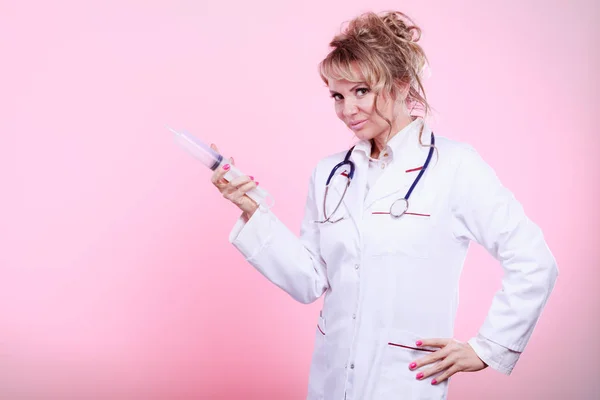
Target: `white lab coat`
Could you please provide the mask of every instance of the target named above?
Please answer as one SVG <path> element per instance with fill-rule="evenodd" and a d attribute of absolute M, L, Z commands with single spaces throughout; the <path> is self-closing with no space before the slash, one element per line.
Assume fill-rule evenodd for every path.
<path fill-rule="evenodd" d="M 311 303 L 324 294 L 323 307 L 315 329 L 315 343 L 309 379 L 308 400 L 446 399 L 448 381 L 434 386 L 428 380 L 418 381 L 408 366 L 413 361 L 429 353 L 400 346 L 414 347 L 418 338 L 452 338 L 458 300 L 459 279 L 470 240 L 478 242 L 500 261 L 505 273 L 479 334 L 492 342 L 518 352 L 523 351 L 553 288 L 558 272 L 555 260 L 548 248 L 539 227 L 527 218 L 521 205 L 501 183 L 493 171 L 470 146 L 436 135 L 437 152 L 410 198 L 409 214 L 398 219 L 372 212 L 387 212 L 394 200 L 404 196 L 418 173 L 415 168 L 423 165 L 429 149 L 419 144 L 418 129 L 409 129 L 404 135 L 392 162 L 366 194 L 369 141 L 358 142 L 351 158 L 356 165 L 355 175 L 337 215 L 347 217 L 338 223 L 317 224 L 312 221 L 323 219 L 322 206 L 326 179 L 334 166 L 344 158 L 346 150 L 325 158 L 318 163 L 311 176 L 303 221 L 299 239 L 269 210 L 259 209 L 246 223 L 240 218 L 231 231 L 229 240 L 260 273 L 299 302 Z M 328 207 L 337 205 L 346 179 L 338 176 L 329 191 Z M 421 143 L 429 143 L 430 129 L 425 123 Z"/>

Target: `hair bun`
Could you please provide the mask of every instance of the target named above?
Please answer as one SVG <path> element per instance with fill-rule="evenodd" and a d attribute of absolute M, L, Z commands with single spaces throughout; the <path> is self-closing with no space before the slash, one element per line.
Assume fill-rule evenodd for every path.
<path fill-rule="evenodd" d="M 396 11 L 397 12 L 389 12 L 382 15 L 381 17 L 386 26 L 399 38 L 407 42 L 415 42 L 419 41 L 421 33 L 420 28 L 416 26 L 410 18 L 404 14 Z"/>

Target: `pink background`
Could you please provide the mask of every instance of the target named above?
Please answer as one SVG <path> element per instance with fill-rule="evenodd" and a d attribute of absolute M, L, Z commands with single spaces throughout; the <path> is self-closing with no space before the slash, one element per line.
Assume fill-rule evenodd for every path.
<path fill-rule="evenodd" d="M 0 1 L 0 399 L 303 399 L 305 395 L 316 317 L 322 301 L 306 306 L 295 302 L 256 272 L 226 240 L 239 212 L 209 184 L 210 172 L 176 146 L 164 124 L 187 130 L 218 147 L 276 197 L 275 213 L 293 230 L 298 232 L 310 172 L 318 159 L 351 143 L 352 135 L 335 116 L 332 103 L 316 71 L 341 23 L 366 10 L 399 9 L 414 17 L 423 29 L 423 43 L 432 65 L 432 76 L 424 82 L 436 113 L 431 123 L 439 134 L 474 144 L 542 228 L 561 268 L 557 285 L 531 341 L 510 378 L 492 370 L 455 376 L 450 387 L 450 399 L 589 399 L 598 397 L 600 238 L 598 133 L 592 126 L 598 117 L 600 64 L 597 21 L 600 7 L 597 1 L 349 1 L 215 1 Z M 478 331 L 503 274 L 499 265 L 477 245 L 473 247 L 465 266 L 455 338 L 465 341 Z"/>

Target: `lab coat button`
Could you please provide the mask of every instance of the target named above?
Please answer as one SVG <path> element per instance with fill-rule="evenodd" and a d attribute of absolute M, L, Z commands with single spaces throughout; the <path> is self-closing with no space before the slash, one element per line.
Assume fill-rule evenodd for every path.
<path fill-rule="evenodd" d="M 355 266 L 355 270 L 356 268 L 358 271 L 359 267 L 359 264 L 356 264 Z"/>
<path fill-rule="evenodd" d="M 356 319 L 356 314 L 353 314 L 352 317 L 354 319 Z"/>
<path fill-rule="evenodd" d="M 351 364 L 350 367 L 352 369 L 354 369 L 354 364 Z"/>

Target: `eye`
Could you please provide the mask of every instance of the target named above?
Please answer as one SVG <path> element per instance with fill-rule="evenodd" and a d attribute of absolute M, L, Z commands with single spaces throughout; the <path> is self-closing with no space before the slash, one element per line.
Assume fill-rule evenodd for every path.
<path fill-rule="evenodd" d="M 333 94 L 329 97 L 331 97 L 337 101 L 342 99 L 342 96 L 340 94 L 334 93 L 336 94 Z"/>
<path fill-rule="evenodd" d="M 368 94 L 369 90 L 368 88 L 359 88 L 357 89 L 356 90 L 357 93 L 362 92 L 363 92 L 362 95 Z"/>

